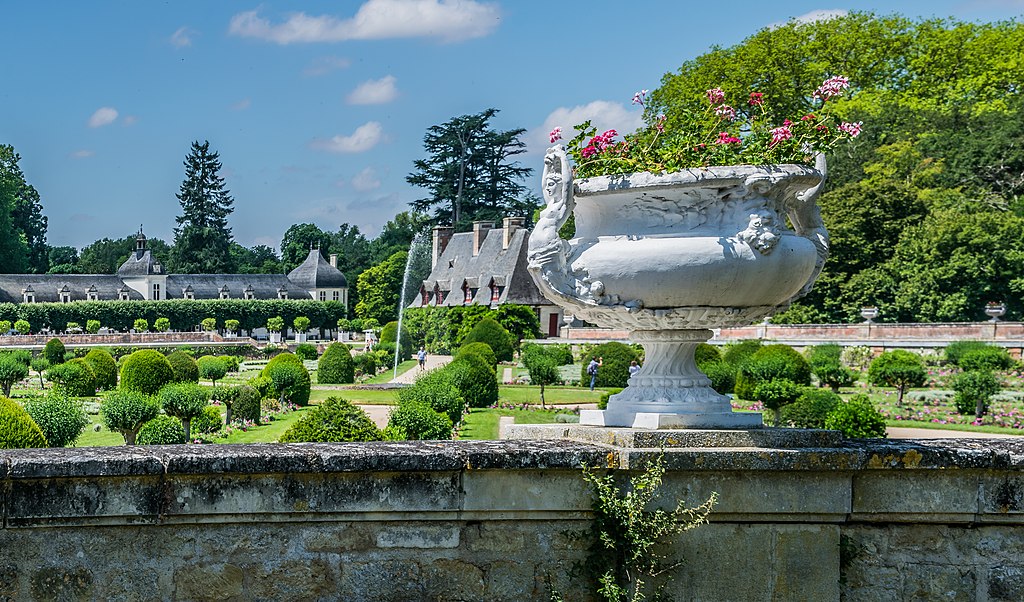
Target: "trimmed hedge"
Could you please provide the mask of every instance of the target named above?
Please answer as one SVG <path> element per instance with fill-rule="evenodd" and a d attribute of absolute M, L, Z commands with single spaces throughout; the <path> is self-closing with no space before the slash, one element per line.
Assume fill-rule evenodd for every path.
<path fill-rule="evenodd" d="M 1006 370 L 1010 368 L 1014 365 L 1014 361 L 1005 348 L 990 346 L 969 350 L 960 357 L 958 365 L 965 371 L 995 371 Z"/>
<path fill-rule="evenodd" d="M 66 349 L 62 341 L 58 338 L 51 338 L 45 345 L 43 352 L 43 356 L 50 362 L 51 366 L 63 363 L 65 360 Z"/>
<path fill-rule="evenodd" d="M 587 372 L 587 367 L 593 358 L 603 357 L 603 363 L 598 369 L 596 383 L 596 387 L 603 387 L 626 388 L 629 377 L 628 369 L 632 361 L 639 361 L 639 354 L 630 346 L 616 342 L 609 342 L 594 347 L 585 353 L 581 359 L 581 383 L 589 386 L 590 376 Z"/>
<path fill-rule="evenodd" d="M 403 323 L 400 340 L 399 361 L 406 361 L 412 357 L 413 349 L 413 341 L 407 328 Z M 386 324 L 381 330 L 379 340 L 380 344 L 386 344 L 397 345 L 396 340 L 398 334 L 398 321 L 393 321 Z"/>
<path fill-rule="evenodd" d="M 496 374 L 482 357 L 475 354 L 466 354 L 451 362 L 442 369 L 448 376 L 454 385 L 460 392 L 466 403 L 472 408 L 486 408 L 498 402 L 499 389 Z"/>
<path fill-rule="evenodd" d="M 175 375 L 170 363 L 165 356 L 157 351 L 149 349 L 142 349 L 134 352 L 126 359 L 121 369 L 120 378 L 120 389 L 135 391 L 150 395 L 156 394 L 163 386 L 174 381 Z"/>
<path fill-rule="evenodd" d="M 178 350 L 166 356 L 167 359 L 172 368 L 173 374 L 173 382 L 185 382 L 198 383 L 199 379 L 199 368 L 196 360 L 190 355 L 180 350 Z"/>
<path fill-rule="evenodd" d="M 61 395 L 50 395 L 44 398 L 30 400 L 25 405 L 25 410 L 40 429 L 50 447 L 63 447 L 74 444 L 89 422 L 86 412 L 81 402 Z"/>
<path fill-rule="evenodd" d="M 481 342 L 474 342 L 463 345 L 455 355 L 453 359 L 456 361 L 467 354 L 474 354 L 484 359 L 491 369 L 496 371 L 498 362 L 495 353 L 488 344 Z"/>
<path fill-rule="evenodd" d="M 874 406 L 867 395 L 859 394 L 854 396 L 847 401 L 839 403 L 826 419 L 825 424 L 825 429 L 840 430 L 845 438 L 886 438 L 886 427 L 884 418 Z"/>
<path fill-rule="evenodd" d="M 736 381 L 735 392 L 740 399 L 749 400 L 756 399 L 755 390 L 760 383 L 779 379 L 787 379 L 798 385 L 810 385 L 811 370 L 809 365 L 803 356 L 787 345 L 775 344 L 762 347 L 746 359 L 739 368 Z"/>
<path fill-rule="evenodd" d="M 187 440 L 182 424 L 179 420 L 166 415 L 160 415 L 145 423 L 139 431 L 137 438 L 137 445 L 158 445 L 185 444 Z"/>
<path fill-rule="evenodd" d="M 842 401 L 841 397 L 829 390 L 809 388 L 805 388 L 800 397 L 793 403 L 782 408 L 781 415 L 781 425 L 790 425 L 796 428 L 808 428 L 819 429 L 824 428 L 828 416 Z"/>
<path fill-rule="evenodd" d="M 47 442 L 41 429 L 21 406 L 6 397 L 0 396 L 0 449 L 10 449 L 39 448 L 47 446 Z"/>
<path fill-rule="evenodd" d="M 204 407 L 201 413 L 191 419 L 190 428 L 192 437 L 216 433 L 221 430 L 224 424 L 219 407 L 209 405 Z"/>
<path fill-rule="evenodd" d="M 118 371 L 116 362 L 113 357 L 108 351 L 101 349 L 92 349 L 85 355 L 84 360 L 92 370 L 96 381 L 96 386 L 98 389 L 109 390 L 116 388 L 117 382 Z"/>
<path fill-rule="evenodd" d="M 308 343 L 301 343 L 296 346 L 294 353 L 303 360 L 311 360 L 309 361 L 317 360 L 319 354 L 318 353 L 316 345 Z"/>
<path fill-rule="evenodd" d="M 411 340 L 421 342 L 430 353 L 451 354 L 459 348 L 470 331 L 482 318 L 489 317 L 494 319 L 511 333 L 513 342 L 518 346 L 518 342 L 524 339 L 536 338 L 540 336 L 540 327 L 537 316 L 533 309 L 527 306 L 515 304 L 502 304 L 496 309 L 492 310 L 486 306 L 478 305 L 407 308 L 404 312 L 403 327 L 408 329 L 411 334 Z"/>
<path fill-rule="evenodd" d="M 394 437 L 412 440 L 450 440 L 452 435 L 453 423 L 447 415 L 436 411 L 426 404 L 418 402 L 408 402 L 397 406 L 392 410 L 389 420 L 388 429 Z"/>
<path fill-rule="evenodd" d="M 262 397 L 256 389 L 248 385 L 242 385 L 234 388 L 231 405 L 232 420 L 250 420 L 257 424 L 261 423 L 261 403 Z"/>
<path fill-rule="evenodd" d="M 989 347 L 986 342 L 975 340 L 961 340 L 952 342 L 945 348 L 944 353 L 947 360 L 951 363 L 959 366 L 963 356 L 972 351 Z"/>
<path fill-rule="evenodd" d="M 420 403 L 430 406 L 433 410 L 447 415 L 453 424 L 461 423 L 466 403 L 462 393 L 455 380 L 457 374 L 449 371 L 445 368 L 432 370 L 420 376 L 412 386 L 403 388 L 398 390 L 398 396 L 399 404 L 408 403 Z"/>
<path fill-rule="evenodd" d="M 335 342 L 330 344 L 319 359 L 317 369 L 317 376 L 318 384 L 344 384 L 353 383 L 355 367 L 351 352 L 347 344 Z"/>
<path fill-rule="evenodd" d="M 330 397 L 321 404 L 307 412 L 282 435 L 279 441 L 283 443 L 314 442 L 360 442 L 381 440 L 382 434 L 365 412 L 346 400 L 336 397 Z"/>
<path fill-rule="evenodd" d="M 493 318 L 485 317 L 478 322 L 462 341 L 463 346 L 473 343 L 485 343 L 490 347 L 499 362 L 512 361 L 514 352 L 512 334 Z"/>

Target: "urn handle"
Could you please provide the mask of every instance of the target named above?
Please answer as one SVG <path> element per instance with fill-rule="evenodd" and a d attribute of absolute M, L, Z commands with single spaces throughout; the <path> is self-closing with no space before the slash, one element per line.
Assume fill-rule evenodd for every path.
<path fill-rule="evenodd" d="M 798 298 L 807 294 L 820 273 L 829 254 L 829 235 L 821 216 L 817 201 L 824 187 L 827 176 L 827 165 L 824 153 L 818 153 L 815 158 L 815 168 L 820 174 L 820 180 L 813 186 L 809 188 L 799 189 L 792 194 L 786 195 L 785 207 L 788 215 L 794 227 L 796 234 L 809 240 L 816 247 L 817 257 L 814 270 L 806 283 L 794 298 Z"/>

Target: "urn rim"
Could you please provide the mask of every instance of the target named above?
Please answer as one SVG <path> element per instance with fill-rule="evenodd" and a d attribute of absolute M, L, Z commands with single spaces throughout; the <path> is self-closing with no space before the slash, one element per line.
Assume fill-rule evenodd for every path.
<path fill-rule="evenodd" d="M 813 166 L 798 164 L 770 164 L 766 165 L 729 165 L 689 168 L 669 173 L 638 172 L 573 179 L 574 196 L 594 196 L 604 194 L 611 194 L 634 189 L 647 189 L 665 187 L 696 187 L 710 184 L 727 186 L 730 182 L 741 183 L 751 179 L 769 181 L 773 183 L 805 181 L 808 187 L 815 185 L 824 178 L 824 174 Z"/>

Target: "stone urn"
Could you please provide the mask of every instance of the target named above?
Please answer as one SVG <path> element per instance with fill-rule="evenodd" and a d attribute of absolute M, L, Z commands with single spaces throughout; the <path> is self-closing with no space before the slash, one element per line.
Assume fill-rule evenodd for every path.
<path fill-rule="evenodd" d="M 810 290 L 828 255 L 828 236 L 816 204 L 826 175 L 824 156 L 819 155 L 814 167 L 799 165 L 701 167 L 663 175 L 641 173 L 574 180 L 564 146 L 555 146 L 546 151 L 542 191 L 547 205 L 529 239 L 529 271 L 546 297 L 577 317 L 604 327 L 629 330 L 631 339 L 645 346 L 645 362 L 621 393 L 611 396 L 606 411 L 583 411 L 581 424 L 646 428 L 749 428 L 762 426 L 760 413 L 733 413 L 729 397 L 713 391 L 710 380 L 695 366 L 695 347 L 712 337 L 712 328 L 750 324 L 781 311 Z M 575 217 L 576 236 L 570 241 L 559 238 L 559 230 L 572 213 Z"/>
<path fill-rule="evenodd" d="M 1006 306 L 1002 303 L 990 303 L 985 305 L 984 313 L 990 318 L 989 322 L 999 322 L 1001 317 L 1006 313 Z"/>

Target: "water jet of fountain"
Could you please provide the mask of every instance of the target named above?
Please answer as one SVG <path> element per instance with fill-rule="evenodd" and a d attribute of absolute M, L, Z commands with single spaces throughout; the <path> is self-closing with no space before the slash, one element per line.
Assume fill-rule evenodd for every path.
<path fill-rule="evenodd" d="M 400 301 L 398 309 L 398 320 L 395 344 L 395 353 L 393 371 L 393 379 L 397 378 L 397 370 L 400 358 L 400 349 L 404 311 L 406 306 L 407 290 L 409 286 L 410 273 L 417 267 L 417 251 L 423 247 L 423 242 L 427 240 L 424 232 L 420 232 L 415 235 L 411 243 L 403 276 L 402 287 L 400 295 Z"/>

